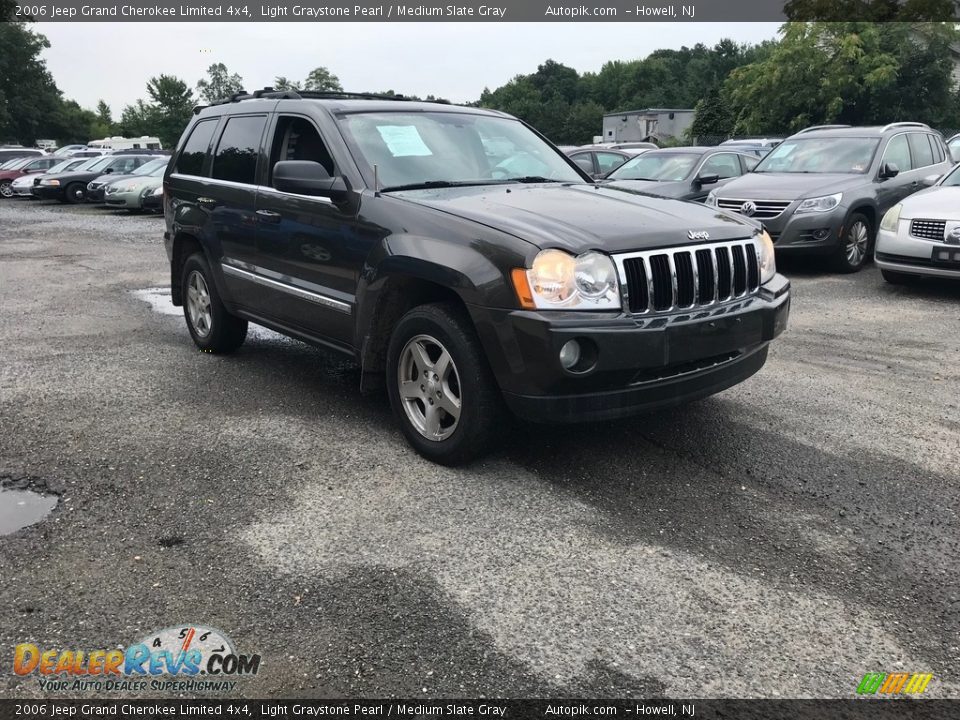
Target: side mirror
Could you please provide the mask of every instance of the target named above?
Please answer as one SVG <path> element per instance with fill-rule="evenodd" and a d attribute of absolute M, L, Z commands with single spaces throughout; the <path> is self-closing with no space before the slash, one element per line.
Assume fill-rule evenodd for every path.
<path fill-rule="evenodd" d="M 934 185 L 939 181 L 942 176 L 938 175 L 928 175 L 922 179 L 921 183 L 926 187 L 930 187 Z"/>
<path fill-rule="evenodd" d="M 104 170 L 104 174 L 110 174 L 114 172 L 114 169 L 112 168 L 107 168 Z"/>
<path fill-rule="evenodd" d="M 337 202 L 345 198 L 348 188 L 343 178 L 331 176 L 324 166 L 314 161 L 279 161 L 273 167 L 273 186 L 280 191 L 294 194 L 327 197 Z"/>
<path fill-rule="evenodd" d="M 719 175 L 715 174 L 701 174 L 696 178 L 695 183 L 698 186 L 711 185 L 717 183 L 720 179 Z"/>
<path fill-rule="evenodd" d="M 881 168 L 879 175 L 880 179 L 889 179 L 895 177 L 899 174 L 899 169 L 895 163 L 884 163 Z"/>

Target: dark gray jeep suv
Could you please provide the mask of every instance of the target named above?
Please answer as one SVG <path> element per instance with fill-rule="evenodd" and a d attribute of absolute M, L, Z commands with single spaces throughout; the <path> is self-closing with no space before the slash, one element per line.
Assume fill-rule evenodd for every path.
<path fill-rule="evenodd" d="M 267 89 L 197 110 L 175 152 L 164 179 L 165 244 L 170 264 L 173 302 L 183 308 L 192 340 L 206 352 L 230 352 L 242 345 L 249 320 L 355 358 L 362 367 L 362 384 L 385 385 L 402 432 L 419 453 L 440 463 L 462 462 L 481 451 L 498 429 L 502 408 L 531 421 L 558 422 L 608 419 L 704 397 L 739 383 L 763 367 L 769 342 L 786 328 L 790 283 L 775 271 L 772 243 L 757 223 L 687 202 L 625 194 L 597 185 L 540 134 L 516 119 L 496 111 L 346 94 L 278 92 Z"/>
<path fill-rule="evenodd" d="M 941 135 L 922 123 L 899 122 L 880 127 L 818 126 L 805 129 L 781 142 L 748 174 L 733 180 L 708 195 L 706 203 L 760 221 L 774 241 L 777 252 L 815 253 L 829 256 L 835 269 L 842 272 L 854 272 L 862 268 L 872 253 L 879 222 L 888 209 L 908 195 L 933 183 L 951 167 L 950 157 Z"/>

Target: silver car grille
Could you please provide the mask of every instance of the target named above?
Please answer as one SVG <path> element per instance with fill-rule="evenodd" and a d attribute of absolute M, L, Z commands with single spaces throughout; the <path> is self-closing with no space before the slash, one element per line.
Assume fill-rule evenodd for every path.
<path fill-rule="evenodd" d="M 745 239 L 736 241 L 687 246 L 630 253 L 613 256 L 618 268 L 626 311 L 634 314 L 661 313 L 699 308 L 745 297 L 757 293 L 760 285 L 759 250 L 754 240 Z"/>
<path fill-rule="evenodd" d="M 732 211 L 745 216 L 757 219 L 772 219 L 783 213 L 792 201 L 760 200 L 717 198 L 717 204 L 719 208 Z"/>
<path fill-rule="evenodd" d="M 931 240 L 939 242 L 943 242 L 945 237 L 946 221 L 942 220 L 920 219 L 913 219 L 910 224 L 910 235 L 914 237 Z"/>

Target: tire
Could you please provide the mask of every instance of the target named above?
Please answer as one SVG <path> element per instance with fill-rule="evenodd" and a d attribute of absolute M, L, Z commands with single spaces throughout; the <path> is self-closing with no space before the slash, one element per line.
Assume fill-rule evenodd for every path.
<path fill-rule="evenodd" d="M 85 186 L 81 183 L 71 183 L 64 189 L 64 198 L 67 203 L 75 204 L 83 202 L 86 198 L 86 191 Z"/>
<path fill-rule="evenodd" d="M 470 319 L 464 311 L 452 304 L 438 303 L 416 307 L 405 314 L 397 324 L 390 338 L 387 356 L 387 386 L 392 409 L 408 442 L 423 457 L 443 465 L 463 464 L 481 454 L 494 438 L 503 414 L 502 398 Z"/>
<path fill-rule="evenodd" d="M 241 346 L 245 339 L 248 327 L 247 321 L 230 314 L 222 303 L 205 256 L 201 253 L 193 253 L 184 264 L 181 276 L 184 314 L 187 326 L 193 340 L 199 349 L 205 352 L 220 354 L 231 353 Z"/>
<path fill-rule="evenodd" d="M 874 240 L 872 227 L 868 218 L 860 213 L 854 213 L 847 220 L 844 231 L 834 257 L 834 266 L 837 271 L 843 273 L 852 273 L 860 271 L 867 263 L 871 254 Z"/>
<path fill-rule="evenodd" d="M 882 269 L 881 274 L 884 280 L 890 284 L 899 285 L 906 285 L 915 283 L 919 280 L 918 276 L 906 273 L 899 272 Z"/>
<path fill-rule="evenodd" d="M 0 196 L 8 199 L 13 197 L 12 185 L 12 181 L 6 180 L 1 182 L 0 183 Z"/>

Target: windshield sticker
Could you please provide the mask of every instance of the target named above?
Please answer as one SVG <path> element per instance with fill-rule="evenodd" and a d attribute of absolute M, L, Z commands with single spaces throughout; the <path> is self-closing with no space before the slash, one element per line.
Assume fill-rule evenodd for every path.
<path fill-rule="evenodd" d="M 419 156 L 429 156 L 433 154 L 424 142 L 415 126 L 409 125 L 402 126 L 392 125 L 378 125 L 377 129 L 392 155 L 396 157 Z"/>

